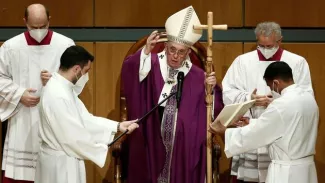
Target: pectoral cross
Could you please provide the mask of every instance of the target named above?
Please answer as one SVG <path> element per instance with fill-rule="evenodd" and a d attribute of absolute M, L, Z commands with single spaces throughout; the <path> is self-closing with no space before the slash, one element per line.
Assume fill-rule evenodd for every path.
<path fill-rule="evenodd" d="M 206 29 L 207 31 L 207 39 L 208 43 L 207 50 L 206 73 L 208 77 L 212 71 L 212 64 L 213 66 L 212 59 L 212 54 L 213 34 L 213 29 L 218 30 L 227 30 L 227 25 L 213 25 L 213 12 L 208 12 L 207 17 L 207 25 L 194 25 L 194 27 L 192 28 L 199 30 L 199 29 L 203 30 Z M 212 144 L 211 133 L 207 131 L 207 175 L 206 182 L 208 183 L 212 183 L 212 176 L 213 178 L 212 171 Z M 212 108 L 213 96 L 211 95 L 212 91 L 212 86 L 210 85 L 206 85 L 206 89 L 207 95 L 206 94 L 207 110 L 207 129 L 208 127 L 208 130 L 212 120 Z"/>

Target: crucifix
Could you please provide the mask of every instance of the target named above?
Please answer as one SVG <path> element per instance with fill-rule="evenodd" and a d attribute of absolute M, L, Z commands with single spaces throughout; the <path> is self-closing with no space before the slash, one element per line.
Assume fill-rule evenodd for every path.
<path fill-rule="evenodd" d="M 207 50 L 206 71 L 206 76 L 209 76 L 213 69 L 212 56 L 213 33 L 213 29 L 218 30 L 227 30 L 227 25 L 213 25 L 213 12 L 208 12 L 207 17 L 207 25 L 194 25 L 194 29 L 200 30 L 199 29 L 203 30 L 206 29 L 207 31 L 207 39 L 208 43 Z M 213 179 L 212 170 L 212 142 L 211 133 L 207 131 L 207 166 L 206 183 L 212 183 L 212 177 Z M 212 91 L 212 86 L 210 85 L 206 85 L 206 89 L 207 93 L 206 97 L 207 107 L 207 129 L 209 129 L 209 127 L 212 121 L 212 108 L 213 96 L 211 95 Z"/>

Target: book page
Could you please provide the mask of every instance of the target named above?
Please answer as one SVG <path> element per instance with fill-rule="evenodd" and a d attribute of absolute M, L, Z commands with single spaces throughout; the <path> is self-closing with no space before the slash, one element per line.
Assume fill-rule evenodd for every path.
<path fill-rule="evenodd" d="M 221 124 L 222 124 L 226 127 L 233 122 L 237 120 L 241 117 L 255 104 L 255 100 L 251 100 L 243 103 L 234 104 L 226 105 L 223 109 L 218 116 L 216 121 L 215 122 L 218 120 L 220 120 Z M 212 123 L 212 127 L 214 124 L 215 123 Z"/>

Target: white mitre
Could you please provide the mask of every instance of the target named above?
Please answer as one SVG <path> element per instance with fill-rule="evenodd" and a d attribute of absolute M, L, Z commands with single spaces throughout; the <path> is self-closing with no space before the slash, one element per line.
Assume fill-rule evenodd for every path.
<path fill-rule="evenodd" d="M 192 25 L 201 25 L 201 24 L 197 15 L 193 7 L 191 6 L 190 6 L 170 16 L 167 20 L 165 24 L 165 27 L 168 41 L 170 41 L 182 44 L 186 46 L 190 47 L 201 38 L 202 34 L 202 30 L 195 30 Z"/>

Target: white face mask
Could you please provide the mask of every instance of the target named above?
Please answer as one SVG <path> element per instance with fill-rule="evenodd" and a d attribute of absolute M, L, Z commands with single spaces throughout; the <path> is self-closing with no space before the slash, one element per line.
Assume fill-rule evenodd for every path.
<path fill-rule="evenodd" d="M 40 43 L 45 37 L 47 35 L 48 31 L 48 29 L 33 29 L 29 31 L 30 34 L 32 38 L 33 38 L 38 42 Z"/>
<path fill-rule="evenodd" d="M 260 51 L 265 58 L 268 59 L 272 57 L 277 51 L 279 47 L 268 48 L 264 48 L 258 47 L 258 51 L 259 49 Z"/>
<path fill-rule="evenodd" d="M 77 95 L 81 94 L 82 91 L 89 79 L 89 76 L 87 72 L 86 74 L 82 75 L 77 81 L 74 87 L 74 91 L 75 91 Z"/>
<path fill-rule="evenodd" d="M 271 88 L 273 88 L 271 92 L 273 99 L 277 99 L 277 98 L 281 97 L 281 93 L 280 95 L 279 92 L 278 87 L 276 92 L 274 89 L 274 81 L 273 83 L 273 87 Z"/>

